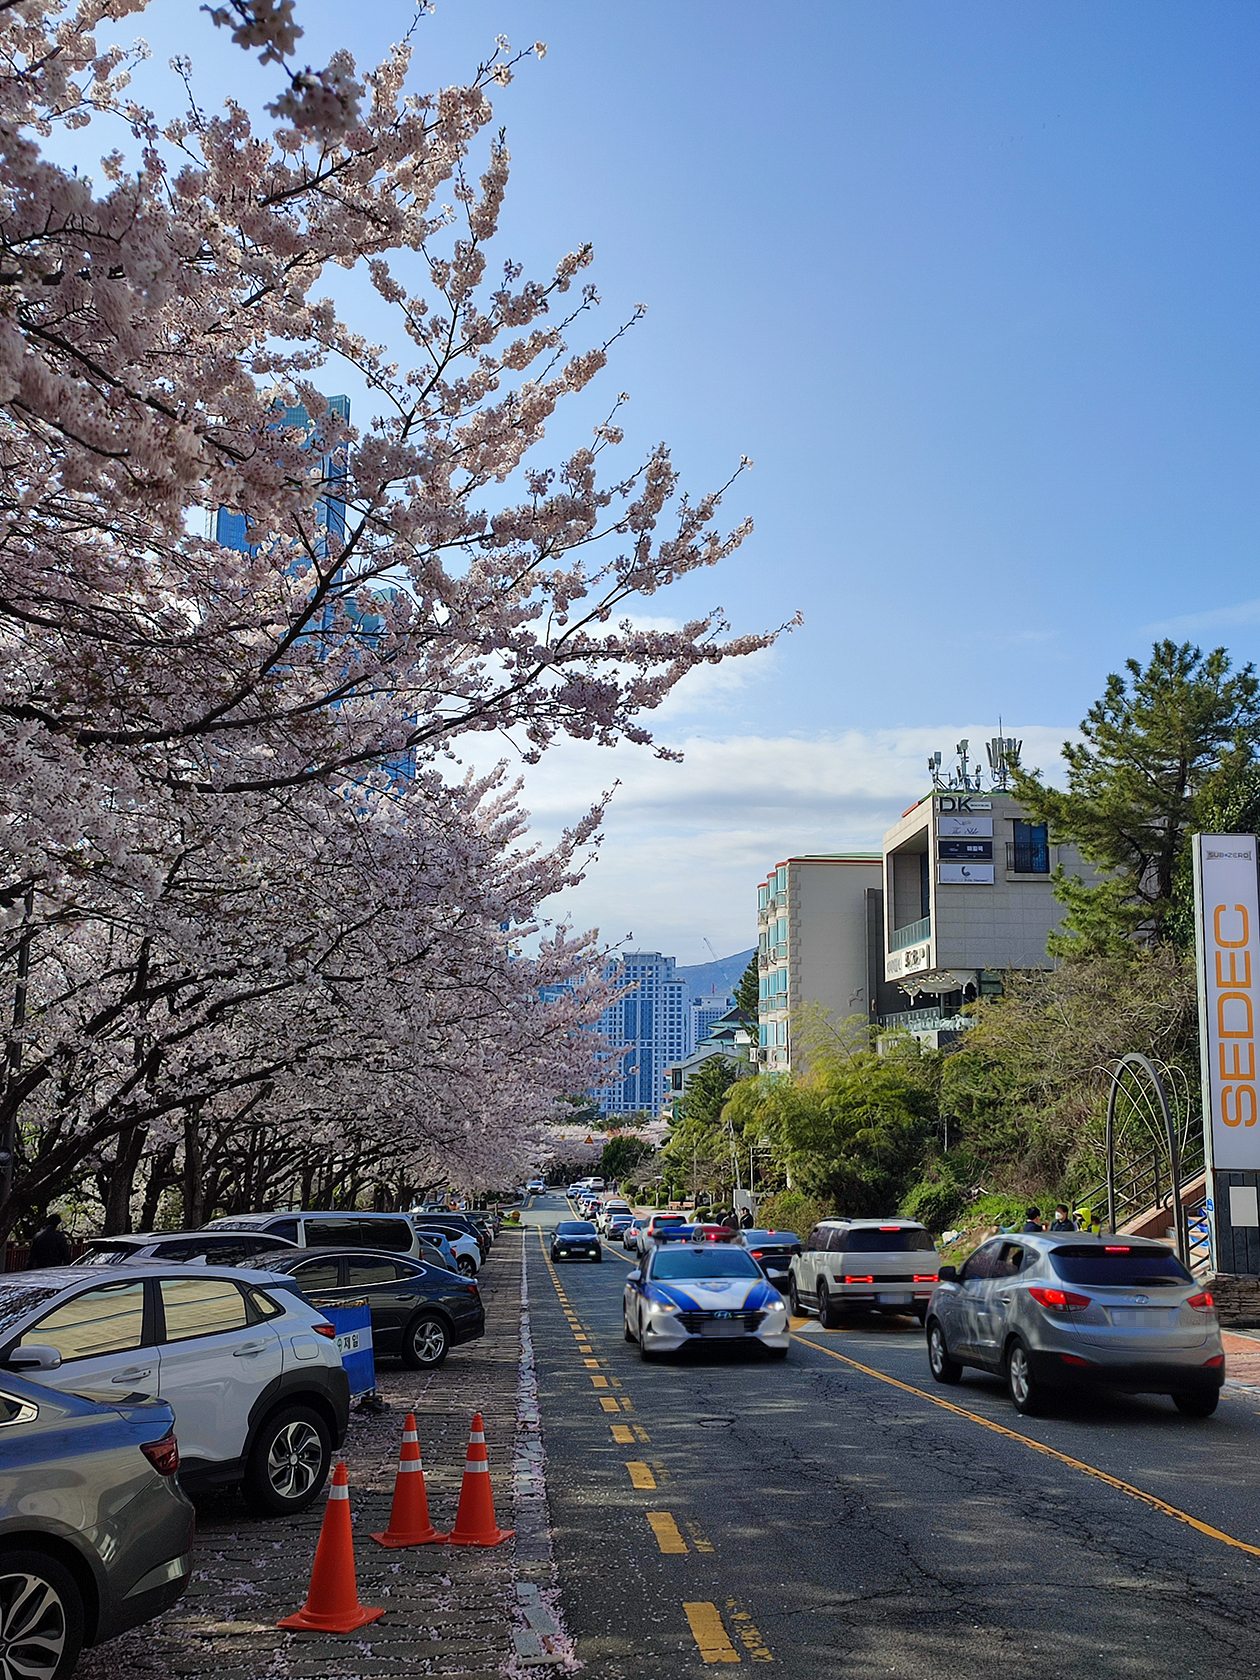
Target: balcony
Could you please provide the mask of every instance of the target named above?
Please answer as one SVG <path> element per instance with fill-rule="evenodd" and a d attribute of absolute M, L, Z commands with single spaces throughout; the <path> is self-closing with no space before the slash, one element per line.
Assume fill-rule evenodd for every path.
<path fill-rule="evenodd" d="M 1049 846 L 1045 840 L 1028 841 L 1016 840 L 1006 842 L 1006 869 L 1012 873 L 1049 875 L 1050 870 Z"/>
<path fill-rule="evenodd" d="M 927 916 L 892 932 L 889 942 L 889 951 L 898 951 L 931 938 L 931 917 Z"/>

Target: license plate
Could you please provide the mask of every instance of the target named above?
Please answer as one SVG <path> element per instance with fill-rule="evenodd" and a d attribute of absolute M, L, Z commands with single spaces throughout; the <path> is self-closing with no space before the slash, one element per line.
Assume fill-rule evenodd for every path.
<path fill-rule="evenodd" d="M 911 1293 L 880 1293 L 877 1297 L 879 1304 L 896 1305 L 911 1305 L 913 1297 Z"/>
<path fill-rule="evenodd" d="M 732 1337 L 742 1335 L 744 1327 L 740 1322 L 727 1319 L 719 1320 L 702 1321 L 700 1331 L 701 1337 Z"/>
<path fill-rule="evenodd" d="M 1176 1323 L 1178 1315 L 1177 1309 L 1147 1308 L 1111 1308 L 1110 1313 L 1111 1323 L 1118 1328 L 1136 1328 L 1151 1330 L 1170 1328 Z"/>

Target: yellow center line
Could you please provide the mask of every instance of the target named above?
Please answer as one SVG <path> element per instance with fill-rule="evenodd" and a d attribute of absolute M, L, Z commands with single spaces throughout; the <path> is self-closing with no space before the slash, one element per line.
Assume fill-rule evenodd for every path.
<path fill-rule="evenodd" d="M 613 1440 L 617 1444 L 635 1444 L 635 1435 L 633 1430 L 629 1425 L 615 1424 L 610 1426 Z"/>
<path fill-rule="evenodd" d="M 727 1633 L 716 1605 L 711 1602 L 693 1602 L 682 1605 L 702 1660 L 707 1664 L 718 1663 L 739 1663 L 741 1659 Z"/>
<path fill-rule="evenodd" d="M 656 1479 L 648 1465 L 641 1461 L 628 1461 L 626 1466 L 633 1488 L 651 1490 L 656 1488 L 657 1484 Z"/>
<path fill-rule="evenodd" d="M 645 1516 L 656 1538 L 660 1550 L 663 1554 L 684 1555 L 688 1552 L 687 1544 L 678 1528 L 675 1518 L 671 1513 L 662 1511 L 648 1511 Z"/>
<path fill-rule="evenodd" d="M 582 1361 L 585 1368 L 595 1370 L 599 1369 L 599 1360 L 596 1358 L 586 1358 Z"/>
<path fill-rule="evenodd" d="M 601 1375 L 591 1375 L 590 1380 L 594 1388 L 599 1389 L 609 1387 L 608 1377 Z"/>
<path fill-rule="evenodd" d="M 829 1348 L 812 1337 L 803 1339 L 795 1336 L 802 1344 L 847 1364 L 866 1375 L 930 1403 L 1095 1479 L 1223 1544 L 1260 1558 L 1260 1546 L 1249 1544 L 1208 1524 L 1152 1494 L 1087 1463 L 924 1390 L 913 1386 Z"/>
<path fill-rule="evenodd" d="M 614 1413 L 620 1410 L 619 1403 L 616 1398 L 609 1396 L 599 1396 L 601 1406 L 606 1413 Z"/>

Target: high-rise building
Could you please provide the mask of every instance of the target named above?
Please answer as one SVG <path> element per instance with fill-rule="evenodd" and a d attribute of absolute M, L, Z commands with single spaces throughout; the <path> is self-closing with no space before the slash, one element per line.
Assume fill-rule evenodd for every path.
<path fill-rule="evenodd" d="M 609 964 L 605 974 L 628 990 L 601 1015 L 598 1030 L 612 1047 L 624 1047 L 616 1078 L 603 1088 L 590 1093 L 604 1117 L 645 1113 L 655 1116 L 665 1095 L 667 1066 L 682 1059 L 687 1051 L 686 983 L 674 976 L 675 960 L 658 952 L 626 951 Z"/>
<path fill-rule="evenodd" d="M 735 1006 L 735 998 L 729 994 L 719 995 L 715 993 L 705 996 L 693 997 L 687 1007 L 687 1036 L 684 1055 L 690 1056 L 705 1039 L 711 1027 Z"/>

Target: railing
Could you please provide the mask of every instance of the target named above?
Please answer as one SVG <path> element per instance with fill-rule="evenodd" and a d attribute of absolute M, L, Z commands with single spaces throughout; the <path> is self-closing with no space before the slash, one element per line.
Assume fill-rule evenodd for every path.
<path fill-rule="evenodd" d="M 931 916 L 925 916 L 915 922 L 893 931 L 890 937 L 889 947 L 890 951 L 896 951 L 926 940 L 930 937 L 931 927 Z"/>
<path fill-rule="evenodd" d="M 935 1005 L 879 1016 L 877 1020 L 878 1028 L 882 1031 L 909 1030 L 921 1030 L 929 1028 L 945 1028 L 961 1030 L 972 1025 L 970 1018 L 946 1013 L 941 1006 Z"/>
<path fill-rule="evenodd" d="M 1142 1213 L 1163 1206 L 1168 1206 L 1170 1227 L 1174 1224 L 1171 1202 L 1171 1185 L 1167 1147 L 1155 1146 L 1121 1164 L 1117 1163 L 1115 1177 L 1116 1228 Z M 1201 1137 L 1186 1143 L 1180 1153 L 1180 1176 L 1183 1186 L 1204 1170 L 1204 1145 Z M 1105 1180 L 1077 1196 L 1076 1204 L 1104 1212 L 1107 1204 L 1108 1188 Z M 1202 1211 L 1201 1201 L 1198 1205 L 1187 1204 L 1190 1227 L 1192 1258 L 1198 1246 L 1193 1229 L 1196 1214 Z"/>
<path fill-rule="evenodd" d="M 1049 846 L 1047 842 L 1006 841 L 1007 869 L 1013 873 L 1034 874 L 1050 874 Z"/>

